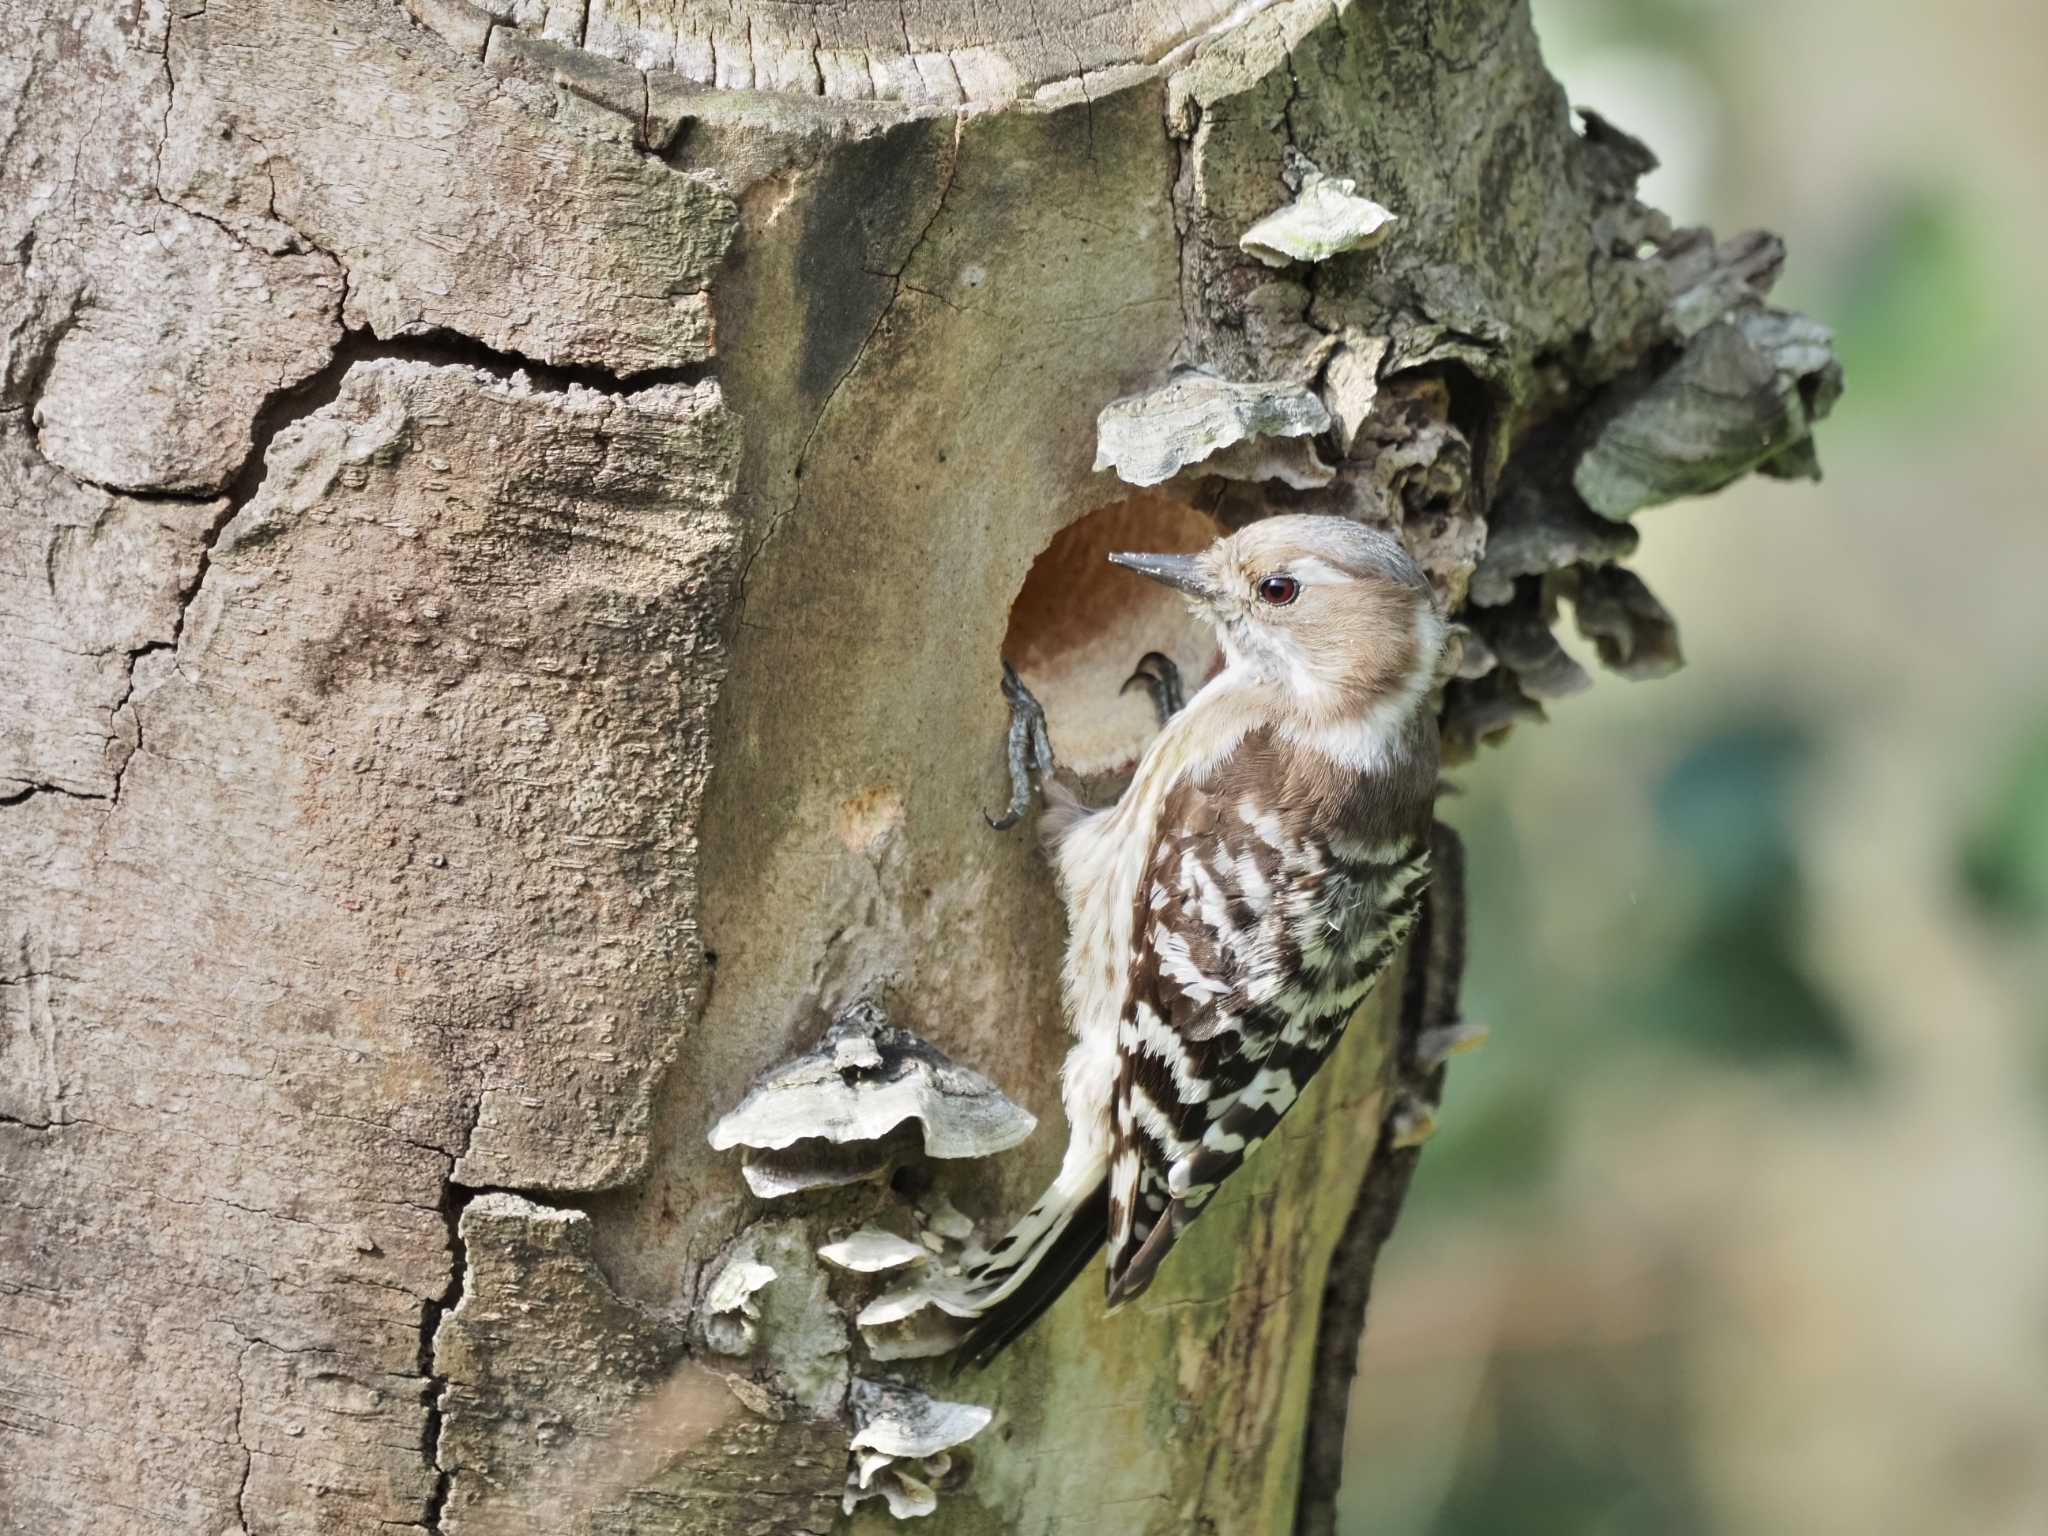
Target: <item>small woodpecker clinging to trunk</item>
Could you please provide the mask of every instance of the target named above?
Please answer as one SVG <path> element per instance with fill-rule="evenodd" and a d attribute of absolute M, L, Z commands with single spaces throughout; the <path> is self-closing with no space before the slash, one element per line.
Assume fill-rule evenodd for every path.
<path fill-rule="evenodd" d="M 1339 517 L 1287 515 L 1256 522 L 1198 555 L 1111 555 L 1113 562 L 1179 589 L 1219 634 L 1225 665 L 1152 739 L 1116 805 L 1091 812 L 1048 777 L 1043 831 L 1056 863 L 1070 928 L 1062 982 L 1073 1045 L 1062 1074 L 1070 1139 L 1060 1172 L 1041 1199 L 966 1277 L 977 1316 L 959 1350 L 962 1363 L 985 1362 L 1030 1324 L 1106 1244 L 1111 1307 L 1142 1293 L 1174 1242 L 1298 1097 L 1409 933 L 1426 883 L 1440 747 L 1430 699 L 1447 633 L 1425 577 L 1395 537 Z"/>

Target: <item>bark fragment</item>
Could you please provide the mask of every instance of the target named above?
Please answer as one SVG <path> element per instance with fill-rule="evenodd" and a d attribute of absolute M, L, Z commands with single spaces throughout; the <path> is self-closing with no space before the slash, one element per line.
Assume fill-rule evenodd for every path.
<path fill-rule="evenodd" d="M 268 397 L 302 383 L 321 367 L 339 338 L 342 279 L 333 262 L 315 252 L 273 254 L 250 246 L 204 219 L 166 208 L 152 211 L 146 227 L 122 232 L 93 254 L 94 293 L 52 348 L 32 418 L 42 454 L 78 479 L 116 490 L 212 495 L 225 490 L 250 452 L 252 423 Z M 166 324 L 151 298 L 167 290 L 196 295 Z"/>
<path fill-rule="evenodd" d="M 165 122 L 158 177 L 167 196 L 261 245 L 296 239 L 330 254 L 348 274 L 344 322 L 386 339 L 446 329 L 548 364 L 591 364 L 625 376 L 701 361 L 714 349 L 707 284 L 731 236 L 735 211 L 729 198 L 707 179 L 678 172 L 605 137 L 555 125 L 553 89 L 539 86 L 531 110 L 483 68 L 423 49 L 398 8 L 357 3 L 348 6 L 348 69 L 332 68 L 333 24 L 326 6 L 223 0 L 171 28 L 169 63 L 179 85 Z"/>

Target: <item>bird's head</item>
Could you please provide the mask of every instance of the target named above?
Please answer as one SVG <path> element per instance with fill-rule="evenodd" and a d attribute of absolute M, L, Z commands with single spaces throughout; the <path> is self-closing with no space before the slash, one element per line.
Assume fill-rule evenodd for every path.
<path fill-rule="evenodd" d="M 1339 516 L 1292 514 L 1258 520 L 1197 555 L 1111 554 L 1111 561 L 1182 591 L 1195 611 L 1218 628 L 1228 670 L 1241 670 L 1263 684 L 1284 689 L 1291 704 L 1313 719 L 1364 715 L 1393 700 L 1414 701 L 1433 683 L 1446 632 L 1426 577 L 1395 536 Z"/>

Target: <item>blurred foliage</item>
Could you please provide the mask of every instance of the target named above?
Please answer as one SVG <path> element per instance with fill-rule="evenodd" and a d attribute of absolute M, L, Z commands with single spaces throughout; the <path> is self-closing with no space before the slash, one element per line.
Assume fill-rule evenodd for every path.
<path fill-rule="evenodd" d="M 1676 1368 L 1668 1341 L 1650 1340 L 1590 1357 L 1579 1351 L 1497 1356 L 1492 1362 L 1484 1398 L 1487 1417 L 1472 1430 L 1479 1454 L 1467 1458 L 1446 1494 L 1435 1530 L 1443 1536 L 1692 1536 L 1712 1529 L 1684 1458 L 1685 1441 L 1671 1384 Z"/>
<path fill-rule="evenodd" d="M 2048 914 L 2048 722 L 2021 743 L 2004 767 L 2001 784 L 1965 840 L 1960 861 L 1963 884 L 1981 910 L 1995 918 L 2013 922 L 2034 922 Z"/>
<path fill-rule="evenodd" d="M 1446 1129 L 1433 1139 L 1427 1158 L 1419 1164 L 1414 1202 L 1467 1210 L 1484 1200 L 1512 1203 L 1525 1200 L 1544 1185 L 1553 1158 L 1561 1106 L 1547 1085 L 1516 1081 L 1475 1094 L 1472 1078 L 1484 1074 L 1477 1062 L 1459 1061 L 1455 1130 Z"/>
<path fill-rule="evenodd" d="M 1851 240 L 1828 302 L 1827 319 L 1836 332 L 1838 352 L 1863 408 L 1878 409 L 1933 406 L 1950 413 L 1971 409 L 1982 389 L 1996 385 L 2003 370 L 1984 366 L 1997 355 L 1996 318 L 2002 290 L 1977 251 L 1976 222 L 1962 205 L 1956 189 L 1918 182 L 1881 187 Z"/>
<path fill-rule="evenodd" d="M 1513 774 L 1481 773 L 1475 793 L 1448 808 L 1471 847 L 1475 870 L 1466 1016 L 1529 1044 L 1529 1055 L 1511 1066 L 1497 1053 L 1485 1051 L 1457 1061 L 1451 1093 L 1456 1102 L 1418 1175 L 1417 1206 L 1459 1211 L 1485 1201 L 1517 1206 L 1541 1189 L 1555 1155 L 1564 1080 L 1586 1072 L 1586 1053 L 1621 1053 L 1661 1045 L 1752 1069 L 1779 1063 L 1848 1069 L 1858 1061 L 1853 1031 L 1802 956 L 1809 898 L 1793 837 L 1795 800 L 1813 748 L 1807 734 L 1787 722 L 1772 720 L 1716 727 L 1676 759 L 1650 795 L 1658 901 L 1683 917 L 1664 931 L 1626 931 L 1622 913 L 1601 925 L 1616 940 L 1595 971 L 1560 972 L 1531 916 L 1560 894 L 1556 871 L 1529 857 L 1506 810 Z M 1583 902 L 1621 901 L 1619 894 L 1573 890 Z"/>
<path fill-rule="evenodd" d="M 1594 47 L 1621 44 L 1648 46 L 1682 57 L 1697 57 L 1711 52 L 1722 39 L 1730 11 L 1772 0 L 1553 0 L 1536 5 L 1538 25 L 1549 58 L 1555 59 Z"/>
<path fill-rule="evenodd" d="M 1812 978 L 1801 955 L 1808 898 L 1793 841 L 1790 793 L 1812 750 L 1807 734 L 1787 721 L 1733 727 L 1710 737 L 1675 763 L 1653 798 L 1664 852 L 1675 872 L 1689 872 L 1696 892 L 1695 925 L 1620 1009 L 1669 1038 L 1755 1067 L 1794 1057 L 1847 1067 L 1855 1057 L 1854 1039 L 1843 1016 Z"/>

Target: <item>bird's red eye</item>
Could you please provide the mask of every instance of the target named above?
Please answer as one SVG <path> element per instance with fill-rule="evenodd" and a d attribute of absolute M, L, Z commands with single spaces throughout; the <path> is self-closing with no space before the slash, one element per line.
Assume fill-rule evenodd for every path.
<path fill-rule="evenodd" d="M 1293 602 L 1299 594 L 1300 584 L 1297 579 L 1287 576 L 1276 575 L 1264 578 L 1258 583 L 1257 591 L 1259 598 L 1268 605 L 1283 606 Z"/>

